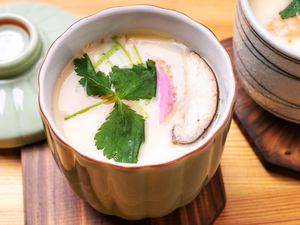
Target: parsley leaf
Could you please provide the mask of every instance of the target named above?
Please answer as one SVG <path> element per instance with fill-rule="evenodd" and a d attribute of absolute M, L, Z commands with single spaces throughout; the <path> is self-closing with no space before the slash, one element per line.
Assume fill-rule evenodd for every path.
<path fill-rule="evenodd" d="M 146 66 L 143 64 L 133 65 L 132 68 L 120 68 L 116 66 L 112 67 L 112 70 L 110 74 L 112 84 L 114 85 L 117 94 L 120 98 L 128 100 L 150 99 L 156 95 L 156 77 L 155 62 L 151 60 L 146 61 Z"/>
<path fill-rule="evenodd" d="M 139 59 L 140 64 L 134 65 L 130 68 L 121 68 L 113 66 L 111 72 L 107 75 L 100 71 L 96 72 L 92 62 L 87 54 L 84 54 L 82 58 L 78 58 L 74 60 L 75 70 L 78 76 L 82 77 L 79 82 L 85 89 L 89 96 L 97 96 L 107 98 L 107 100 L 94 104 L 65 117 L 65 120 L 70 119 L 107 102 L 111 101 L 115 101 L 114 109 L 112 111 L 98 130 L 94 138 L 97 149 L 102 149 L 104 155 L 109 159 L 113 159 L 118 162 L 136 163 L 138 159 L 138 155 L 141 144 L 145 141 L 145 132 L 144 130 L 145 122 L 144 118 L 122 102 L 122 99 L 131 100 L 150 99 L 156 95 L 156 75 L 155 62 L 149 59 L 144 65 L 137 49 L 135 46 L 135 51 Z M 131 60 L 130 54 L 119 42 L 115 40 L 115 44 L 95 65 L 99 65 L 111 55 L 120 48 Z"/>
<path fill-rule="evenodd" d="M 143 117 L 138 114 L 133 110 L 131 109 L 125 104 L 120 101 L 116 101 L 115 105 L 113 110 L 106 119 L 106 120 L 99 129 L 95 137 L 96 145 L 98 149 L 103 149 L 103 154 L 109 159 L 113 158 L 116 162 L 136 163 L 138 159 L 138 154 L 141 144 L 145 141 L 144 130 L 144 121 Z"/>
<path fill-rule="evenodd" d="M 299 14 L 300 14 L 300 0 L 293 0 L 284 10 L 279 13 L 282 19 L 286 19 L 290 17 L 293 17 Z"/>
<path fill-rule="evenodd" d="M 79 82 L 82 86 L 86 88 L 86 91 L 89 96 L 111 96 L 113 95 L 113 91 L 111 89 L 111 82 L 108 76 L 106 76 L 103 72 L 99 71 L 96 73 L 92 62 L 87 54 L 84 54 L 82 58 L 76 58 L 74 61 L 75 69 L 75 73 L 76 71 L 77 75 L 82 77 Z"/>

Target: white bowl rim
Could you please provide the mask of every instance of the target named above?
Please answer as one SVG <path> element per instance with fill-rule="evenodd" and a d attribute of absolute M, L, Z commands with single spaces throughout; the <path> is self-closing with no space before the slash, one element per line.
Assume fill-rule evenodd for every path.
<path fill-rule="evenodd" d="M 235 104 L 237 93 L 237 82 L 233 71 L 233 67 L 228 53 L 211 30 L 202 24 L 198 23 L 189 17 L 181 13 L 174 10 L 159 7 L 145 4 L 137 5 L 114 7 L 106 9 L 80 19 L 75 22 L 67 29 L 52 43 L 45 56 L 38 75 L 38 102 L 41 115 L 57 139 L 64 145 L 68 147 L 77 154 L 89 161 L 96 163 L 119 168 L 120 169 L 140 169 L 144 168 L 165 166 L 176 163 L 194 153 L 202 150 L 209 145 L 212 141 L 226 126 L 232 118 L 233 110 Z M 228 99 L 225 110 L 222 114 L 220 121 L 216 124 L 214 126 L 210 133 L 205 136 L 200 143 L 195 146 L 193 150 L 189 151 L 180 157 L 174 159 L 163 163 L 143 164 L 135 164 L 115 162 L 105 161 L 93 158 L 84 154 L 70 143 L 60 131 L 55 123 L 51 118 L 51 114 L 46 108 L 45 100 L 41 93 L 41 89 L 44 89 L 45 83 L 45 71 L 47 67 L 49 57 L 52 57 L 58 43 L 63 42 L 64 36 L 70 35 L 74 31 L 83 24 L 98 17 L 100 17 L 120 11 L 134 12 L 139 11 L 154 11 L 170 15 L 198 27 L 198 29 L 202 29 L 215 43 L 222 54 L 229 69 L 229 73 L 226 75 L 229 77 L 228 82 L 230 81 L 229 88 Z"/>
<path fill-rule="evenodd" d="M 258 22 L 249 3 L 249 0 L 240 0 L 242 10 L 243 10 L 245 15 L 247 19 L 253 27 L 264 40 L 265 40 L 271 45 L 277 49 L 281 52 L 297 60 L 300 60 L 300 53 L 298 50 L 288 47 L 284 43 L 280 42 L 268 31 L 263 26 L 263 25 Z"/>

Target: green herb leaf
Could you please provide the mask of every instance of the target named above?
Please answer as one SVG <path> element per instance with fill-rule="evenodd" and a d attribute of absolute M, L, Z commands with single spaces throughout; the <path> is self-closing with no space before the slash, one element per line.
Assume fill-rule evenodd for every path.
<path fill-rule="evenodd" d="M 122 99 L 133 100 L 146 99 L 150 99 L 156 95 L 156 77 L 155 62 L 151 60 L 146 61 L 146 66 L 142 64 L 135 65 L 131 68 L 120 68 L 116 66 L 112 67 L 112 70 L 110 74 L 111 80 L 115 88 L 117 95 Z"/>
<path fill-rule="evenodd" d="M 78 76 L 82 76 L 79 83 L 86 88 L 87 95 L 98 96 L 106 96 L 108 99 L 95 104 L 78 111 L 66 117 L 65 120 L 70 119 L 100 105 L 112 100 L 116 102 L 113 110 L 99 129 L 95 136 L 95 144 L 98 149 L 103 149 L 103 154 L 109 159 L 113 158 L 116 161 L 120 162 L 133 163 L 137 162 L 139 150 L 141 145 L 145 141 L 144 121 L 143 117 L 130 108 L 120 100 L 124 99 L 131 100 L 150 99 L 156 95 L 156 78 L 155 61 L 149 60 L 144 64 L 133 65 L 132 68 L 120 68 L 114 65 L 108 77 L 102 71 L 96 72 L 88 55 L 84 54 L 82 58 L 78 58 L 74 60 L 75 70 Z M 117 47 L 112 47 L 110 51 L 102 58 L 98 62 L 100 64 L 110 56 L 115 51 Z M 139 57 L 139 61 L 142 61 L 136 48 L 136 53 Z M 120 44 L 116 45 L 122 49 Z M 114 90 L 112 89 L 113 84 Z"/>
<path fill-rule="evenodd" d="M 300 0 L 293 0 L 284 10 L 279 13 L 282 19 L 286 19 L 290 17 L 293 17 L 299 14 L 300 14 Z"/>
<path fill-rule="evenodd" d="M 144 130 L 144 119 L 138 114 L 136 112 L 120 101 L 116 101 L 115 105 L 113 110 L 106 119 L 106 120 L 99 129 L 95 137 L 96 145 L 98 149 L 103 149 L 103 154 L 109 159 L 113 158 L 116 162 L 136 163 L 138 159 L 138 154 L 141 144 L 145 141 Z"/>
<path fill-rule="evenodd" d="M 77 75 L 82 77 L 79 82 L 82 86 L 86 88 L 87 94 L 90 96 L 111 96 L 113 95 L 113 91 L 111 89 L 111 82 L 108 76 L 106 76 L 103 72 L 99 71 L 96 73 L 92 62 L 87 54 L 84 54 L 82 58 L 76 58 L 74 61 L 75 69 L 75 73 L 76 71 Z"/>

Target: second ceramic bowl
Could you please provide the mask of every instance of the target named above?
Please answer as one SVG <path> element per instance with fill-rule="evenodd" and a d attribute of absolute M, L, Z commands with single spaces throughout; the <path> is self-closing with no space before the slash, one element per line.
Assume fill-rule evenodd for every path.
<path fill-rule="evenodd" d="M 78 21 L 56 40 L 50 49 L 42 66 L 39 77 L 39 99 L 40 109 L 48 141 L 54 157 L 59 167 L 69 182 L 73 190 L 83 199 L 100 212 L 119 216 L 128 219 L 139 219 L 147 217 L 159 217 L 167 214 L 179 207 L 191 202 L 199 193 L 202 187 L 208 183 L 215 173 L 219 165 L 229 127 L 231 122 L 236 92 L 236 86 L 229 56 L 213 34 L 206 28 L 184 15 L 173 11 L 150 6 L 132 6 L 108 9 Z M 55 83 L 61 71 L 68 61 L 72 59 L 75 53 L 87 44 L 108 35 L 112 35 L 132 29 L 145 29 L 168 33 L 180 40 L 206 59 L 215 72 L 219 87 L 219 105 L 214 124 L 206 136 L 192 149 L 182 157 L 166 163 L 142 166 L 122 163 L 107 163 L 88 157 L 88 149 L 76 149 L 66 139 L 55 123 L 52 112 L 52 99 Z"/>
<path fill-rule="evenodd" d="M 279 42 L 258 22 L 253 13 L 248 0 L 239 0 L 235 20 L 233 45 L 235 64 L 239 77 L 245 89 L 248 93 L 257 103 L 270 112 L 282 118 L 300 124 L 300 53 L 293 49 L 289 49 Z"/>

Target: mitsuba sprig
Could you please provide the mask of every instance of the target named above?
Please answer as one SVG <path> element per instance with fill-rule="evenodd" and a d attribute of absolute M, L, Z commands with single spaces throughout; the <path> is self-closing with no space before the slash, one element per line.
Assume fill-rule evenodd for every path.
<path fill-rule="evenodd" d="M 81 58 L 76 58 L 74 61 L 75 71 L 81 78 L 79 82 L 85 89 L 88 96 L 96 96 L 102 98 L 103 101 L 79 111 L 69 116 L 65 117 L 66 120 L 97 106 L 109 102 L 114 102 L 113 109 L 98 130 L 94 138 L 97 149 L 102 149 L 104 155 L 109 159 L 113 159 L 118 162 L 137 163 L 139 150 L 142 144 L 145 140 L 145 119 L 122 101 L 129 100 L 137 101 L 141 99 L 152 99 L 156 94 L 156 76 L 155 61 L 149 60 L 144 63 L 133 64 L 131 68 L 121 68 L 117 66 L 113 66 L 110 73 L 107 75 L 101 71 L 96 71 L 88 54 L 84 54 Z"/>
<path fill-rule="evenodd" d="M 293 0 L 286 8 L 279 13 L 282 19 L 286 19 L 290 17 L 294 17 L 295 16 L 300 15 L 300 0 Z"/>

